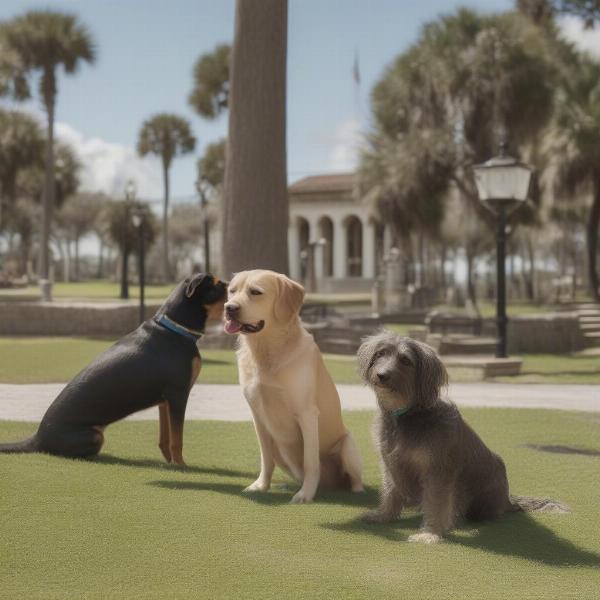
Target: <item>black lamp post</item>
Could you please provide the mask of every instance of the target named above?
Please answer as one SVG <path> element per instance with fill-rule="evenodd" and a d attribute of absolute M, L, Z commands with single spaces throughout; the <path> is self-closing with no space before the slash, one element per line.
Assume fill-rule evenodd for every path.
<path fill-rule="evenodd" d="M 507 358 L 507 331 L 506 298 L 505 248 L 506 244 L 506 217 L 517 209 L 527 201 L 533 171 L 532 167 L 506 154 L 506 144 L 501 142 L 499 155 L 482 164 L 474 166 L 475 179 L 480 200 L 496 215 L 497 219 L 496 239 L 497 243 L 496 260 L 497 264 L 497 308 L 496 313 L 498 342 L 497 340 L 496 358 Z"/>

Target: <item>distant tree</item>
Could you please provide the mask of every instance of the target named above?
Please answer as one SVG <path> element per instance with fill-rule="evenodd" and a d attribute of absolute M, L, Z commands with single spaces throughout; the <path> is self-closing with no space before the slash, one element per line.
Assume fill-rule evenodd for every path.
<path fill-rule="evenodd" d="M 194 150 L 196 140 L 192 133 L 190 123 L 185 119 L 173 114 L 162 113 L 154 116 L 144 122 L 139 134 L 137 149 L 140 156 L 151 154 L 158 156 L 162 161 L 164 185 L 163 219 L 162 224 L 163 254 L 163 275 L 164 281 L 171 281 L 172 277 L 169 262 L 169 245 L 168 228 L 170 187 L 169 182 L 169 172 L 173 159 L 180 155 L 189 153 Z"/>
<path fill-rule="evenodd" d="M 91 232 L 94 228 L 102 207 L 108 200 L 104 194 L 98 193 L 81 192 L 70 197 L 63 205 L 57 215 L 57 220 L 60 228 L 66 240 L 67 244 L 73 243 L 75 252 L 74 261 L 74 277 L 77 282 L 80 278 L 79 249 L 79 243 L 82 237 Z"/>
<path fill-rule="evenodd" d="M 287 242 L 288 209 L 286 163 L 286 72 L 287 32 L 287 0 L 237 0 L 235 34 L 232 52 L 228 147 L 223 200 L 222 239 L 222 272 L 226 278 L 233 272 L 249 268 L 267 268 L 286 273 L 288 269 Z"/>
<path fill-rule="evenodd" d="M 0 109 L 0 230 L 10 218 L 10 214 L 16 200 L 17 192 L 17 180 L 19 173 L 25 169 L 43 165 L 44 136 L 41 128 L 35 119 L 24 112 Z"/>
<path fill-rule="evenodd" d="M 144 209 L 143 203 L 125 200 L 109 202 L 104 209 L 104 217 L 106 221 L 108 235 L 112 241 L 119 249 L 121 260 L 120 276 L 121 280 L 120 289 L 120 298 L 125 299 L 129 298 L 129 282 L 128 275 L 129 255 L 137 253 L 138 245 L 138 230 L 134 227 L 132 217 L 134 209 Z M 155 217 L 150 211 L 144 210 L 145 220 L 143 227 L 146 248 L 149 248 L 154 242 L 157 230 Z"/>
<path fill-rule="evenodd" d="M 26 197 L 18 198 L 11 211 L 11 229 L 19 235 L 19 275 L 29 275 L 28 265 L 30 260 L 33 241 L 36 231 L 36 226 L 39 221 L 41 211 L 39 204 Z"/>
<path fill-rule="evenodd" d="M 74 74 L 82 62 L 94 63 L 96 55 L 95 46 L 88 30 L 75 15 L 47 10 L 43 11 L 31 11 L 2 24 L 0 28 L 0 46 L 7 49 L 12 57 L 12 83 L 0 84 L 0 92 L 11 94 L 18 100 L 28 99 L 31 95 L 28 78 L 35 72 L 40 72 L 39 89 L 47 117 L 47 133 L 43 206 L 43 219 L 41 245 L 40 276 L 47 279 L 49 275 L 49 244 L 55 187 L 54 126 L 57 89 L 57 69 L 62 66 L 66 74 Z"/>
<path fill-rule="evenodd" d="M 222 139 L 206 146 L 204 155 L 197 160 L 197 169 L 198 181 L 206 182 L 213 193 L 222 189 L 224 180 L 226 155 L 226 140 Z"/>
<path fill-rule="evenodd" d="M 358 181 L 363 193 L 380 207 L 399 210 L 398 220 L 407 215 L 411 221 L 438 227 L 440 222 L 440 201 L 452 187 L 456 188 L 483 224 L 491 225 L 493 220 L 479 202 L 472 171 L 473 164 L 485 161 L 497 153 L 497 143 L 506 135 L 514 152 L 530 153 L 538 135 L 552 117 L 555 75 L 547 36 L 528 19 L 516 13 L 481 15 L 463 8 L 456 14 L 444 16 L 425 25 L 418 40 L 389 67 L 373 90 L 372 105 L 375 121 L 372 141 L 361 162 Z M 491 237 L 493 232 L 485 227 L 468 228 L 476 236 L 465 244 L 468 254 L 483 246 L 477 238 Z M 474 255 L 467 259 L 468 264 L 474 264 Z"/>
<path fill-rule="evenodd" d="M 170 230 L 172 246 L 171 253 L 175 263 L 178 263 L 193 255 L 198 247 L 198 243 L 202 233 L 202 209 L 196 204 L 176 204 L 173 209 L 170 220 Z"/>
<path fill-rule="evenodd" d="M 190 105 L 200 116 L 210 119 L 214 119 L 227 109 L 229 100 L 230 62 L 231 47 L 226 44 L 217 45 L 213 52 L 200 56 L 194 66 L 193 73 L 193 88 L 188 99 Z"/>

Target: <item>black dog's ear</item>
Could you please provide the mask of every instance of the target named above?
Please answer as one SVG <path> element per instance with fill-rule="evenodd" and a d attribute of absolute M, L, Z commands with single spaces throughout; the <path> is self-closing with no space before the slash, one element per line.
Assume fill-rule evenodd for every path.
<path fill-rule="evenodd" d="M 192 277 L 187 285 L 185 293 L 188 298 L 192 297 L 196 290 L 204 281 L 208 277 L 211 275 L 201 273 L 196 275 Z"/>

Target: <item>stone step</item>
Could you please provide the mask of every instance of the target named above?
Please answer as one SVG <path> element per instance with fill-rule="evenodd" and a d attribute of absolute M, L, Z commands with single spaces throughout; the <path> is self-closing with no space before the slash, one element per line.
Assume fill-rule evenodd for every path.
<path fill-rule="evenodd" d="M 317 341 L 320 350 L 324 353 L 332 354 L 355 355 L 358 349 L 359 344 L 352 340 L 341 338 L 324 338 Z"/>
<path fill-rule="evenodd" d="M 584 323 L 600 323 L 600 315 L 596 316 L 587 316 L 579 317 L 579 322 L 583 324 Z"/>
<path fill-rule="evenodd" d="M 596 323 L 581 323 L 580 321 L 580 329 L 585 333 L 587 333 L 596 332 L 596 331 L 600 332 L 600 321 Z"/>
<path fill-rule="evenodd" d="M 598 309 L 585 309 L 581 310 L 576 311 L 579 317 L 579 318 L 586 317 L 599 317 L 600 315 L 600 310 Z"/>
<path fill-rule="evenodd" d="M 584 339 L 588 347 L 600 347 L 600 332 L 593 332 L 589 333 L 584 333 Z"/>
<path fill-rule="evenodd" d="M 504 375 L 508 375 L 512 376 L 520 373 L 522 365 L 522 359 L 517 357 L 504 358 L 504 359 L 486 356 L 446 356 L 442 357 L 443 362 L 447 368 L 452 368 L 471 369 L 481 371 L 483 379 Z"/>
<path fill-rule="evenodd" d="M 494 338 L 472 337 L 466 337 L 462 339 L 443 338 L 440 343 L 438 351 L 440 355 L 492 355 L 495 353 L 497 342 Z"/>

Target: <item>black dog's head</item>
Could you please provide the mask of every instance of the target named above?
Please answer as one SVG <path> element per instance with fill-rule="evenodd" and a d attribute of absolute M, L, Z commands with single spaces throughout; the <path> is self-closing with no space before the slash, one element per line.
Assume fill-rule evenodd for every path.
<path fill-rule="evenodd" d="M 203 331 L 207 320 L 221 319 L 223 311 L 223 306 L 226 301 L 228 282 L 222 281 L 211 274 L 199 273 L 179 283 L 169 296 L 159 311 L 160 314 L 165 314 L 171 319 L 187 328 L 198 331 Z"/>
<path fill-rule="evenodd" d="M 438 401 L 441 388 L 448 383 L 447 371 L 434 350 L 428 345 L 407 337 L 403 337 L 388 331 L 382 331 L 365 339 L 358 351 L 358 362 L 359 372 L 364 381 L 378 393 L 378 400 L 384 399 L 391 405 L 381 407 L 389 410 L 401 407 L 428 409 Z"/>

